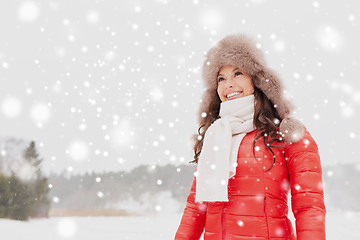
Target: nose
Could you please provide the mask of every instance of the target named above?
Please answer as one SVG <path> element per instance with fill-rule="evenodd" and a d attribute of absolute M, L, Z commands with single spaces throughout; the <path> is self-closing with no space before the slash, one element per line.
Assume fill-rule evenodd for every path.
<path fill-rule="evenodd" d="M 234 80 L 232 78 L 228 78 L 230 79 L 227 79 L 225 88 L 228 89 L 229 88 L 233 88 L 234 84 Z"/>

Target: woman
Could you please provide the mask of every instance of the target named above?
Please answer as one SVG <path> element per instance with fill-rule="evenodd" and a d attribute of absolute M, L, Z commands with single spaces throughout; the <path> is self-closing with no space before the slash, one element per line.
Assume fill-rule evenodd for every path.
<path fill-rule="evenodd" d="M 176 240 L 184 239 L 191 240 L 199 239 L 203 232 L 205 240 L 263 240 L 268 239 L 285 240 L 325 240 L 325 210 L 323 193 L 321 164 L 316 143 L 302 123 L 289 116 L 293 107 L 284 94 L 284 90 L 278 75 L 266 66 L 263 55 L 253 40 L 243 35 L 232 35 L 223 39 L 208 52 L 203 68 L 203 76 L 206 88 L 199 111 L 200 128 L 194 147 L 194 161 L 198 166 L 181 222 L 175 237 Z M 288 216 L 288 206 L 287 199 L 289 190 L 291 190 L 291 203 L 296 222 L 296 235 Z"/>

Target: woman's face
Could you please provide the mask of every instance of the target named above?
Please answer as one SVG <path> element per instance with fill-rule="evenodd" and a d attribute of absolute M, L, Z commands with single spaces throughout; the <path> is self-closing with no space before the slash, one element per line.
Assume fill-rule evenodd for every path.
<path fill-rule="evenodd" d="M 218 84 L 217 91 L 219 97 L 222 102 L 239 98 L 247 96 L 253 94 L 254 90 L 254 87 L 251 76 L 246 73 L 242 71 L 238 68 L 231 65 L 226 65 L 221 68 L 218 75 L 217 80 Z"/>

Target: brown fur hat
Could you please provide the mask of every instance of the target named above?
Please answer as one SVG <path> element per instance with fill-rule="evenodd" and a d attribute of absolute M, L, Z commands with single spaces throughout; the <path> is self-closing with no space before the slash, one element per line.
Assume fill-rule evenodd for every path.
<path fill-rule="evenodd" d="M 286 142 L 296 142 L 300 140 L 304 133 L 304 128 L 301 122 L 289 116 L 294 107 L 284 94 L 284 88 L 281 80 L 273 70 L 267 67 L 264 57 L 261 51 L 256 45 L 254 40 L 242 34 L 234 34 L 226 37 L 221 40 L 213 47 L 208 52 L 203 67 L 203 77 L 205 84 L 206 90 L 203 95 L 202 102 L 200 106 L 199 113 L 200 114 L 205 111 L 210 103 L 210 100 L 217 96 L 217 77 L 221 67 L 227 65 L 234 65 L 253 77 L 252 79 L 255 86 L 264 92 L 264 93 L 274 105 L 278 112 L 281 118 L 280 131 Z"/>

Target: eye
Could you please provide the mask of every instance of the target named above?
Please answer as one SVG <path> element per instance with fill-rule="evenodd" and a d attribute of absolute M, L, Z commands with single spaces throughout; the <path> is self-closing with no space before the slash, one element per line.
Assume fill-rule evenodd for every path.
<path fill-rule="evenodd" d="M 218 82 L 220 82 L 224 80 L 223 76 L 222 78 L 221 76 L 219 79 L 218 77 Z"/>
<path fill-rule="evenodd" d="M 242 75 L 243 75 L 243 73 L 239 71 L 235 73 L 235 76 Z"/>

